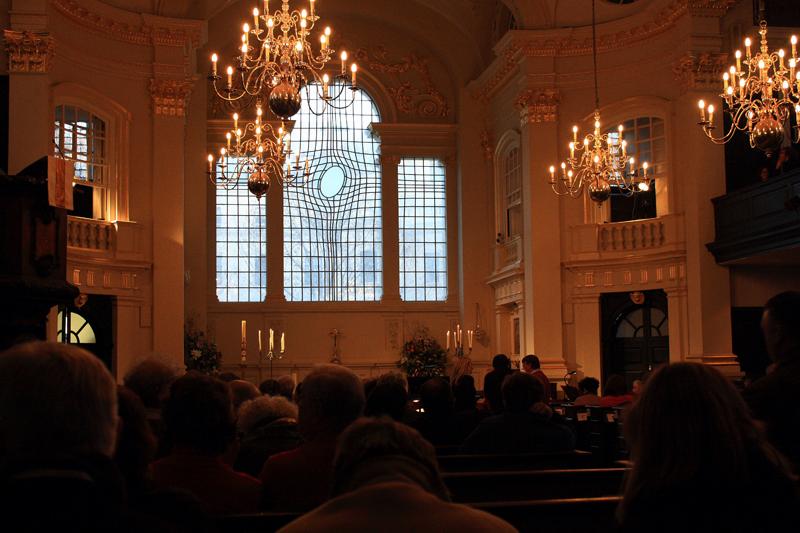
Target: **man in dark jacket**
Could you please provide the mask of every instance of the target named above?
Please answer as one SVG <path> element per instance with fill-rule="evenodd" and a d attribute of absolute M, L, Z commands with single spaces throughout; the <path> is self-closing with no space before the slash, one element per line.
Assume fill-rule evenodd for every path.
<path fill-rule="evenodd" d="M 484 381 L 484 395 L 489 411 L 493 413 L 498 414 L 503 410 L 503 400 L 501 390 L 503 380 L 512 372 L 510 360 L 505 354 L 499 354 L 494 357 L 492 362 L 493 370 L 486 374 Z"/>

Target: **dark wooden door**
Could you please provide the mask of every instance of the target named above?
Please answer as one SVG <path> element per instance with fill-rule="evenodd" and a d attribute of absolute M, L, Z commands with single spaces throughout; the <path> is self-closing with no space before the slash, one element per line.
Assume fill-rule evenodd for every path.
<path fill-rule="evenodd" d="M 669 357 L 668 321 L 666 296 L 661 290 L 641 293 L 612 293 L 603 295 L 601 305 L 603 313 L 603 380 L 614 373 L 625 377 L 629 390 L 635 380 L 640 379 L 660 364 L 668 362 Z"/>
<path fill-rule="evenodd" d="M 86 302 L 80 307 L 73 305 L 67 306 L 59 311 L 57 337 L 59 342 L 65 342 L 63 334 L 65 325 L 69 332 L 68 343 L 77 345 L 96 355 L 113 372 L 114 352 L 114 297 L 102 295 L 88 295 Z M 68 321 L 65 321 L 64 311 L 68 312 Z"/>

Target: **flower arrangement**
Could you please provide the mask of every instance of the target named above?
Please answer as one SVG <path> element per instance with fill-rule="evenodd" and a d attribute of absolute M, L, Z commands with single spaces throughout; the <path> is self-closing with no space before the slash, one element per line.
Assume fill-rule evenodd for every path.
<path fill-rule="evenodd" d="M 438 342 L 430 336 L 427 328 L 419 328 L 415 333 L 412 339 L 404 343 L 401 352 L 401 358 L 397 365 L 411 378 L 426 377 L 440 377 L 445 375 L 446 353 Z"/>
<path fill-rule="evenodd" d="M 222 358 L 222 354 L 218 349 L 215 343 L 207 339 L 202 331 L 197 330 L 191 321 L 186 324 L 184 343 L 184 361 L 187 371 L 192 370 L 207 374 L 214 374 L 219 370 Z"/>

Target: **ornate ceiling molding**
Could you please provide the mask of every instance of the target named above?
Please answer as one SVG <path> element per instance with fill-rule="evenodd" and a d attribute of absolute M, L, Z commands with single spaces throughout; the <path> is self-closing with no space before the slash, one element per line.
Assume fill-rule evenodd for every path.
<path fill-rule="evenodd" d="M 74 22 L 93 32 L 121 41 L 139 45 L 191 46 L 196 47 L 200 46 L 202 39 L 202 25 L 201 21 L 174 19 L 149 15 L 138 15 L 126 21 L 117 19 L 107 14 L 98 13 L 91 10 L 78 0 L 53 0 L 52 3 L 56 10 Z"/>
<path fill-rule="evenodd" d="M 711 53 L 707 52 L 697 53 L 690 52 L 685 54 L 673 62 L 672 69 L 676 80 L 680 82 L 682 94 L 690 90 L 717 91 L 721 90 L 720 77 L 726 67 L 727 53 Z"/>
<path fill-rule="evenodd" d="M 153 111 L 154 115 L 168 117 L 181 118 L 185 116 L 194 81 L 189 79 L 151 79 L 149 87 L 151 97 L 153 105 Z"/>
<path fill-rule="evenodd" d="M 473 98 L 486 103 L 504 83 L 517 67 L 521 59 L 527 57 L 555 57 L 588 55 L 592 53 L 591 33 L 588 29 L 583 37 L 574 37 L 572 27 L 561 30 L 537 31 L 510 31 L 498 46 L 498 57 L 483 76 L 474 83 L 471 91 Z M 617 21 L 600 26 L 600 30 L 611 28 L 617 30 L 598 35 L 597 41 L 598 52 L 605 52 L 631 46 L 638 42 L 652 38 L 671 29 L 681 17 L 687 14 L 700 17 L 722 17 L 737 0 L 670 0 L 662 9 L 653 12 L 652 16 L 644 20 L 640 19 L 632 26 L 626 27 Z"/>
<path fill-rule="evenodd" d="M 46 73 L 54 56 L 54 38 L 46 33 L 36 33 L 25 31 L 4 30 L 4 38 L 6 51 L 8 55 L 8 67 L 9 73 Z"/>
<path fill-rule="evenodd" d="M 560 96 L 557 89 L 547 88 L 529 88 L 522 92 L 515 101 L 515 106 L 520 112 L 520 125 L 524 126 L 532 123 L 553 122 L 557 120 L 558 105 L 560 102 Z"/>

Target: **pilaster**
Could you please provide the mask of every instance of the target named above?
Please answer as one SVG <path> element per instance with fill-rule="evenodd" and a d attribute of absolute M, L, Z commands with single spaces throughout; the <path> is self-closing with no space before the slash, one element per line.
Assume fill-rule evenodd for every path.
<path fill-rule="evenodd" d="M 381 155 L 381 170 L 383 215 L 382 230 L 383 264 L 383 287 L 382 302 L 397 302 L 401 300 L 399 288 L 400 284 L 399 273 L 399 221 L 398 216 L 399 212 L 398 195 L 398 166 L 401 159 L 399 155 Z"/>

